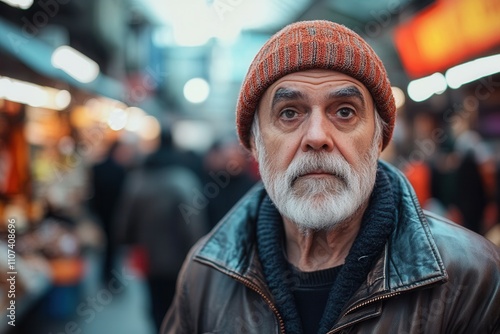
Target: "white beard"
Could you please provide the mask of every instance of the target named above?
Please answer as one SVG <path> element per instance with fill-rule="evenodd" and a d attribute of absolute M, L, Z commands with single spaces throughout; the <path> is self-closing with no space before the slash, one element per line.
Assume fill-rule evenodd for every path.
<path fill-rule="evenodd" d="M 377 140 L 375 140 L 372 149 L 358 161 L 359 170 L 355 170 L 340 154 L 336 156 L 326 152 L 317 152 L 305 153 L 294 159 L 283 175 L 274 169 L 259 134 L 255 140 L 260 172 L 263 183 L 270 197 L 280 213 L 294 223 L 301 231 L 312 230 L 330 230 L 348 220 L 369 199 L 375 183 L 377 166 L 378 152 Z M 321 177 L 299 177 L 302 175 L 319 170 L 333 175 Z"/>

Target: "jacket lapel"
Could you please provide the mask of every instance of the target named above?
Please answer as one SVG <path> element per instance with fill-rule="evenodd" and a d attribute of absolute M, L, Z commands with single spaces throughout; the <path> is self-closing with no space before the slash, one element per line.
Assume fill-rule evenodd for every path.
<path fill-rule="evenodd" d="M 416 196 L 408 182 L 394 167 L 382 162 L 380 166 L 384 168 L 393 186 L 399 193 L 397 197 L 401 199 L 397 204 L 398 210 L 398 219 L 396 227 L 387 244 L 383 253 L 379 258 L 365 281 L 348 303 L 337 323 L 332 330 L 344 328 L 355 322 L 379 316 L 382 311 L 382 305 L 380 301 L 401 293 L 440 282 L 445 282 L 448 277 L 436 245 L 429 228 L 428 223 L 417 201 Z"/>

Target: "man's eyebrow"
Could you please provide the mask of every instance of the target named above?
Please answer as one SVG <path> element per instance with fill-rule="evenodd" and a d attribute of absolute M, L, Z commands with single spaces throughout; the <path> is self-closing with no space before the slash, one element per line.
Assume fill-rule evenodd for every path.
<path fill-rule="evenodd" d="M 342 98 L 349 98 L 353 97 L 358 99 L 361 103 L 363 107 L 365 106 L 365 102 L 364 97 L 362 93 L 357 87 L 353 86 L 346 86 L 348 87 L 343 87 L 330 92 L 327 96 L 331 99 Z"/>
<path fill-rule="evenodd" d="M 277 90 L 273 97 L 272 103 L 272 107 L 273 107 L 278 103 L 285 100 L 301 99 L 305 99 L 305 97 L 300 91 L 290 88 L 283 87 L 278 89 Z"/>

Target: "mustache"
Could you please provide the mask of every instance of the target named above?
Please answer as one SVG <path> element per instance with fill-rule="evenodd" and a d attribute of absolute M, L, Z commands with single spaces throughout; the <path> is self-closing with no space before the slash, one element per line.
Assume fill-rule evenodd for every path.
<path fill-rule="evenodd" d="M 328 154 L 316 153 L 312 153 L 309 155 L 295 158 L 289 166 L 287 170 L 287 177 L 290 181 L 292 185 L 297 181 L 297 179 L 305 175 L 313 173 L 320 173 L 331 174 L 347 184 L 348 176 L 350 172 L 350 166 L 344 158 L 340 156 L 333 156 Z"/>

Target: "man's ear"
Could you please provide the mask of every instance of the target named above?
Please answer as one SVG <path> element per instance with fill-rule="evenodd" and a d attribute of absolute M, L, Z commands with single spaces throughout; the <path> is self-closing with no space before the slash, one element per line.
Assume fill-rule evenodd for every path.
<path fill-rule="evenodd" d="M 257 151 L 256 150 L 255 139 L 253 135 L 252 135 L 250 139 L 250 150 L 252 157 L 256 160 L 254 161 L 258 161 Z"/>
<path fill-rule="evenodd" d="M 251 153 L 256 162 L 257 160 L 258 162 L 258 155 L 256 147 L 256 140 L 255 135 L 254 128 L 256 125 L 259 129 L 260 128 L 258 115 L 259 111 L 258 107 L 255 111 L 251 129 L 250 132 L 250 136 L 249 140 L 250 148 Z"/>
<path fill-rule="evenodd" d="M 374 108 L 375 118 L 375 122 L 376 132 L 380 131 L 382 133 L 376 135 L 379 137 L 379 142 L 377 143 L 378 147 L 379 158 L 383 150 L 384 136 L 384 131 L 385 127 L 383 121 L 381 120 L 380 115 L 377 110 L 378 109 Z M 379 129 L 380 126 L 380 130 Z"/>

